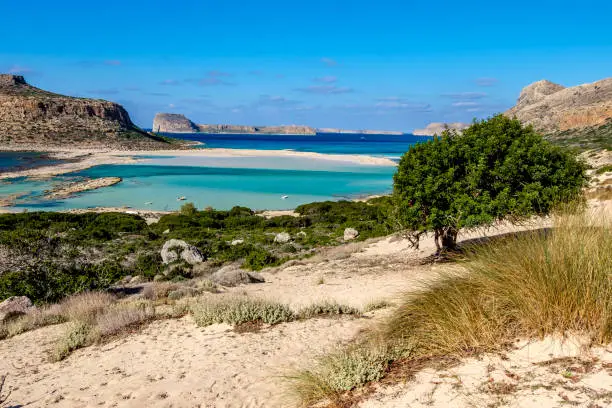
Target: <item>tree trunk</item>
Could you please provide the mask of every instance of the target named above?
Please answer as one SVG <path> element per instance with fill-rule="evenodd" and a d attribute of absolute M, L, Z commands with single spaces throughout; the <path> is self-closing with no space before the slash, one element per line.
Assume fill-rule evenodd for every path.
<path fill-rule="evenodd" d="M 456 249 L 457 231 L 452 228 L 444 228 L 442 231 L 441 236 L 442 250 L 452 250 Z"/>

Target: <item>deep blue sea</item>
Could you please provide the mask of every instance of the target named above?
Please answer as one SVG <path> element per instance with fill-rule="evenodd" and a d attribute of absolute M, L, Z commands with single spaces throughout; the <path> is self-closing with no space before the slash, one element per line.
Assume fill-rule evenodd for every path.
<path fill-rule="evenodd" d="M 334 134 L 322 133 L 315 135 L 273 135 L 251 134 L 192 134 L 168 134 L 168 136 L 197 141 L 204 143 L 202 147 L 215 148 L 219 147 L 241 149 L 278 150 L 291 150 L 307 152 L 315 152 L 331 154 L 355 154 L 394 158 L 398 159 L 411 145 L 428 139 L 427 137 L 415 136 L 409 134 L 399 135 Z"/>
<path fill-rule="evenodd" d="M 258 209 L 290 209 L 302 204 L 317 201 L 347 199 L 391 192 L 395 165 L 367 165 L 350 162 L 294 157 L 182 157 L 142 156 L 143 162 L 126 165 L 103 165 L 46 180 L 22 179 L 0 181 L 0 198 L 16 195 L 14 208 L 33 210 L 61 210 L 74 208 L 109 207 L 131 207 L 136 209 L 175 210 L 186 202 L 192 202 L 199 208 L 210 206 L 217 209 L 228 209 L 237 205 Z M 400 136 L 378 135 L 334 135 L 322 134 L 313 136 L 249 135 L 215 135 L 189 134 L 173 136 L 204 142 L 207 148 L 221 148 L 275 150 L 289 150 L 335 154 L 356 154 L 397 159 L 413 144 L 427 139 L 408 135 Z M 65 200 L 48 200 L 43 198 L 45 191 L 65 182 L 108 176 L 122 177 L 123 181 L 117 185 L 83 193 Z M 0 156 L 0 163 L 10 166 L 20 160 L 14 152 Z"/>

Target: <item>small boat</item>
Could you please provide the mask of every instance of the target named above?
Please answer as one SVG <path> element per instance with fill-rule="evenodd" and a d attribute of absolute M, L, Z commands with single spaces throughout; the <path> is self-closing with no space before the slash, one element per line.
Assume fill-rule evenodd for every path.
<path fill-rule="evenodd" d="M 186 197 L 185 196 L 181 196 L 177 198 L 177 201 L 185 201 L 186 199 Z"/>
<path fill-rule="evenodd" d="M 286 195 L 282 195 L 281 198 L 283 200 L 285 200 L 290 196 Z"/>
<path fill-rule="evenodd" d="M 151 205 L 154 203 L 150 201 L 143 203 L 146 205 Z"/>

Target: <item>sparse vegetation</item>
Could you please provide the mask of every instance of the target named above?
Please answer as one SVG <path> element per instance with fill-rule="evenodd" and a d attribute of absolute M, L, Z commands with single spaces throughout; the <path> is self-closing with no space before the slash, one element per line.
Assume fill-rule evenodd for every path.
<path fill-rule="evenodd" d="M 212 266 L 220 266 L 227 262 L 242 261 L 244 269 L 258 270 L 282 264 L 288 260 L 311 256 L 314 250 L 321 247 L 342 244 L 344 228 L 349 226 L 360 230 L 359 240 L 386 235 L 393 230 L 388 216 L 391 212 L 391 200 L 387 197 L 363 202 L 329 202 L 308 204 L 298 208 L 299 217 L 284 216 L 267 219 L 244 207 L 236 207 L 229 211 L 198 210 L 188 202 L 178 213 L 162 216 L 158 223 L 148 226 L 142 218 L 134 215 L 114 213 L 87 213 L 83 214 L 43 213 L 0 214 L 0 252 L 5 260 L 0 267 L 0 300 L 12 296 L 27 296 L 36 303 L 55 302 L 72 293 L 107 288 L 125 276 L 142 276 L 150 281 L 158 275 L 168 280 L 194 277 L 191 265 L 183 264 L 162 265 L 160 250 L 166 240 L 173 238 L 184 240 L 198 248 Z M 275 233 L 288 232 L 292 242 L 280 245 L 274 242 Z"/>
<path fill-rule="evenodd" d="M 554 228 L 531 231 L 504 237 L 482 245 L 465 248 L 464 258 L 457 265 L 462 269 L 444 273 L 424 290 L 409 295 L 392 316 L 379 330 L 348 348 L 321 359 L 312 369 L 298 373 L 293 378 L 295 391 L 306 405 L 321 400 L 340 402 L 345 392 L 382 377 L 391 361 L 415 361 L 422 359 L 458 358 L 482 352 L 500 350 L 519 337 L 540 337 L 556 333 L 574 332 L 588 335 L 594 343 L 607 344 L 612 340 L 612 223 L 608 220 L 594 219 L 581 214 L 573 213 L 555 217 Z"/>

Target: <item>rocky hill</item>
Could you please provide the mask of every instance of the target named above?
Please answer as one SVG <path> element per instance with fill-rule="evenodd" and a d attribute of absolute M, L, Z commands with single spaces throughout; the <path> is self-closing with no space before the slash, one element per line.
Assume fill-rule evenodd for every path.
<path fill-rule="evenodd" d="M 164 149 L 180 147 L 180 144 L 146 133 L 132 123 L 126 110 L 120 105 L 109 101 L 70 97 L 49 92 L 29 85 L 22 76 L 0 74 L 0 147 L 25 150 L 53 148 L 108 148 L 125 150 L 142 149 Z"/>
<path fill-rule="evenodd" d="M 612 78 L 607 78 L 593 83 L 567 88 L 546 80 L 536 82 L 524 88 L 520 95 L 516 106 L 506 112 L 506 116 L 515 117 L 525 123 L 530 124 L 553 140 L 564 141 L 571 145 L 589 143 L 593 137 L 600 137 L 603 133 L 610 135 L 609 129 L 612 118 Z"/>
<path fill-rule="evenodd" d="M 426 126 L 426 128 L 420 129 L 415 129 L 413 132 L 414 135 L 419 136 L 430 136 L 439 135 L 445 130 L 453 130 L 460 131 L 470 126 L 469 124 L 459 122 L 453 123 L 449 123 L 433 122 Z"/>
<path fill-rule="evenodd" d="M 192 133 L 199 132 L 198 126 L 192 122 L 182 114 L 162 113 L 157 113 L 153 120 L 153 132 L 174 133 Z"/>

